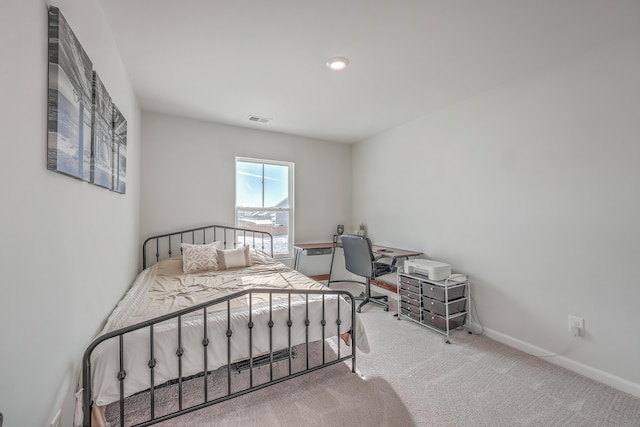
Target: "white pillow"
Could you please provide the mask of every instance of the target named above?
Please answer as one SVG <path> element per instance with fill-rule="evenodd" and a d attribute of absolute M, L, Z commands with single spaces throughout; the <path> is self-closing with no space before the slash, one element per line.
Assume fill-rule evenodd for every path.
<path fill-rule="evenodd" d="M 264 265 L 273 261 L 273 258 L 266 253 L 260 250 L 252 248 L 250 248 L 250 252 L 251 264 L 254 265 Z"/>
<path fill-rule="evenodd" d="M 247 267 L 252 265 L 250 254 L 250 250 L 249 246 L 245 246 L 240 248 L 229 250 L 217 250 L 217 258 L 220 270 L 224 270 L 232 268 L 243 267 Z"/>
<path fill-rule="evenodd" d="M 181 245 L 183 257 L 183 273 L 191 273 L 210 270 L 218 270 L 219 267 L 216 250 L 223 247 L 222 242 L 217 241 L 207 244 L 192 244 L 182 243 Z"/>

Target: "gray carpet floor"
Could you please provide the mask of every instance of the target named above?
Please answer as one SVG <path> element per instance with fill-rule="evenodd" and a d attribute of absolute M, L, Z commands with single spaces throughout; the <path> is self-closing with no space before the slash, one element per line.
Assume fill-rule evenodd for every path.
<path fill-rule="evenodd" d="M 462 330 L 453 332 L 450 344 L 445 344 L 443 336 L 406 320 L 397 320 L 392 311 L 384 312 L 379 306 L 367 305 L 359 316 L 365 325 L 371 350 L 369 354 L 358 353 L 357 374 L 352 374 L 348 364 L 342 363 L 236 398 L 160 424 L 166 426 L 472 426 L 640 426 L 640 399 L 480 335 L 471 335 Z M 127 424 L 145 412 L 146 396 L 140 395 L 129 399 L 126 408 Z M 202 379 L 195 379 L 185 386 L 185 406 L 202 398 Z M 210 378 L 214 395 L 224 392 L 215 384 L 226 384 L 222 373 L 216 373 Z M 107 408 L 107 417 L 113 426 L 119 424 L 116 404 Z M 175 396 L 176 391 L 167 386 L 156 398 L 161 402 Z M 325 351 L 332 355 L 339 345 L 335 339 L 325 342 Z M 319 344 L 309 351 L 313 361 L 323 352 Z M 353 289 L 351 284 L 332 284 L 332 288 Z M 167 402 L 161 411 L 171 411 L 176 407 Z M 296 360 L 299 364 L 306 357 L 303 351 Z M 238 375 L 238 385 L 248 380 Z M 259 371 L 253 381 L 261 381 Z M 342 343 L 342 351 L 349 351 Z"/>

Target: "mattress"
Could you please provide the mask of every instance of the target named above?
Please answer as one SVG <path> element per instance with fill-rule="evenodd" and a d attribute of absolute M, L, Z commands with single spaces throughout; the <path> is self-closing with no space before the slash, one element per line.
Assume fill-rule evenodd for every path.
<path fill-rule="evenodd" d="M 328 290 L 327 287 L 313 280 L 257 251 L 251 250 L 252 267 L 187 274 L 182 274 L 182 257 L 165 259 L 140 273 L 125 296 L 110 315 L 101 334 L 109 332 L 237 292 L 255 288 L 273 289 L 275 293 L 270 297 L 269 293 L 248 294 L 230 301 L 228 314 L 226 302 L 207 308 L 207 369 L 212 370 L 227 364 L 230 358 L 232 363 L 274 350 L 283 349 L 289 347 L 289 331 L 292 346 L 304 343 L 306 339 L 310 342 L 337 335 L 351 330 L 351 304 L 335 294 L 286 295 L 276 293 L 280 289 Z M 100 344 L 92 353 L 91 362 L 94 403 L 101 407 L 120 399 L 120 382 L 117 375 L 120 370 L 119 338 L 112 338 Z M 148 327 L 124 335 L 123 367 L 126 374 L 123 384 L 125 397 L 150 388 L 150 332 Z M 155 369 L 153 382 L 157 385 L 178 377 L 178 319 L 173 319 L 154 326 L 153 330 Z M 204 316 L 202 310 L 182 317 L 180 338 L 182 342 L 182 377 L 194 375 L 203 371 L 205 352 L 202 343 L 204 335 Z M 369 352 L 366 334 L 363 326 L 356 317 L 356 346 L 363 352 Z M 321 326 L 323 311 L 326 327 Z M 231 339 L 227 338 L 227 330 L 232 330 Z M 308 317 L 310 326 L 306 328 L 305 321 Z M 286 324 L 290 318 L 292 322 L 291 328 Z M 339 309 L 341 324 L 337 323 Z M 248 307 L 250 301 L 252 309 L 250 315 Z M 250 320 L 254 328 L 247 327 Z M 273 320 L 273 328 L 267 325 Z"/>

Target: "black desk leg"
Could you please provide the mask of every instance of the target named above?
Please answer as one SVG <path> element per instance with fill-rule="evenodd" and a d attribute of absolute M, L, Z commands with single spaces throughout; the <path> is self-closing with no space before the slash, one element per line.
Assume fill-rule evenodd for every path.
<path fill-rule="evenodd" d="M 329 276 L 327 284 L 327 286 L 331 283 L 332 271 L 334 259 L 335 253 L 335 243 L 334 246 L 332 249 L 332 254 L 330 266 Z"/>
<path fill-rule="evenodd" d="M 295 251 L 294 260 L 294 270 L 298 270 L 299 261 L 300 257 L 300 251 L 298 250 Z"/>

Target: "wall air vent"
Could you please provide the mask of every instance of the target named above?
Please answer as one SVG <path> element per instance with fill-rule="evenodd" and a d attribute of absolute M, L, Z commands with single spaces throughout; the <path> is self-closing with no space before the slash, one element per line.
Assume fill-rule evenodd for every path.
<path fill-rule="evenodd" d="M 252 122 L 261 123 L 265 124 L 270 122 L 272 119 L 253 115 L 249 115 L 247 118 L 247 120 Z"/>

